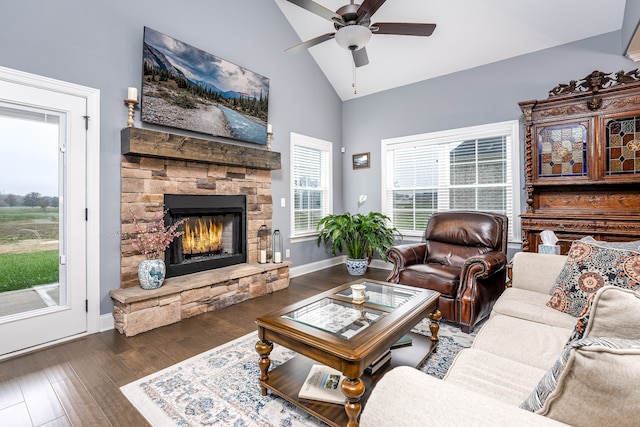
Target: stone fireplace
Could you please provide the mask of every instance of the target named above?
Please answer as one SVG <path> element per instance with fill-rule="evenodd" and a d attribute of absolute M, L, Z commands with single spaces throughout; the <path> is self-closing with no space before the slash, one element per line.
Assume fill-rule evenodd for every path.
<path fill-rule="evenodd" d="M 186 217 L 190 231 L 183 239 L 199 238 L 193 230 L 206 234 L 211 242 L 219 238 L 221 244 L 209 243 L 204 247 L 190 249 L 178 238 L 165 255 L 169 274 L 162 287 L 154 290 L 144 290 L 138 285 L 137 266 L 144 259 L 127 240 L 122 242 L 121 249 L 121 288 L 111 290 L 115 326 L 120 332 L 130 336 L 206 312 L 211 311 L 287 287 L 289 282 L 289 264 L 257 264 L 258 229 L 264 224 L 271 230 L 272 204 L 270 170 L 280 169 L 280 153 L 137 128 L 122 129 L 121 191 L 121 211 L 122 233 L 133 231 L 132 212 L 142 223 L 169 209 L 165 222 Z M 215 207 L 219 199 L 223 204 Z"/>

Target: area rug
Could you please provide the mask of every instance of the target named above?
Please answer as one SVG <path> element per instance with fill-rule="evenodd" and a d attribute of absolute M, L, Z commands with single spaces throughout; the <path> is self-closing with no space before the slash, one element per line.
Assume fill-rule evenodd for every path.
<path fill-rule="evenodd" d="M 302 426 L 326 426 L 326 424 L 272 393 L 262 396 L 258 384 L 260 373 L 255 345 L 258 339 L 254 332 L 121 387 L 121 391 L 152 426 L 208 426 L 212 425 L 241 427 Z M 437 351 L 431 355 L 420 369 L 430 375 L 442 378 L 458 351 L 471 345 L 474 335 L 462 333 L 457 326 L 441 322 Z M 294 357 L 296 353 L 276 344 L 271 354 L 272 366 L 277 366 Z M 412 332 L 429 335 L 429 323 L 425 319 Z"/>

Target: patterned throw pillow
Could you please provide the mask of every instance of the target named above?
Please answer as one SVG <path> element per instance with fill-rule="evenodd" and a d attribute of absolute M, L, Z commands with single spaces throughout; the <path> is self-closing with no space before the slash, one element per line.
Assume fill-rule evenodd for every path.
<path fill-rule="evenodd" d="M 611 374 L 603 368 L 597 373 L 584 370 L 585 365 L 578 363 L 570 363 L 575 352 L 583 348 L 592 348 L 592 355 L 586 359 L 591 361 L 590 368 L 598 368 L 598 363 L 611 367 L 611 359 L 604 358 L 599 359 L 598 353 L 608 353 L 621 362 L 617 369 L 626 370 L 625 361 L 633 366 L 637 364 L 637 358 L 640 353 L 640 340 L 632 340 L 612 338 L 600 338 L 596 339 L 584 338 L 567 344 L 559 358 L 544 376 L 529 396 L 519 407 L 523 409 L 545 415 L 553 411 L 553 405 L 561 407 L 574 406 L 569 402 L 561 402 L 561 399 L 571 400 L 580 400 L 580 396 L 571 395 L 567 391 L 568 382 L 583 381 L 588 384 L 591 379 L 597 383 L 598 374 Z M 634 383 L 624 384 L 628 379 L 636 378 L 638 373 L 636 368 L 633 374 L 629 373 L 629 378 L 624 381 L 619 380 L 625 376 L 620 372 L 616 372 L 623 377 L 610 379 L 614 385 L 613 389 L 623 389 L 627 387 L 634 389 L 638 389 Z M 578 387 L 587 395 L 596 392 L 586 387 Z M 620 358 L 626 355 L 636 355 L 634 359 L 625 360 Z M 603 384 L 599 384 L 598 391 L 607 391 Z M 613 401 L 617 401 L 617 396 L 607 396 Z M 600 407 L 594 410 L 607 414 Z M 592 420 L 592 425 L 599 425 L 598 421 Z M 575 408 L 580 411 L 579 405 Z M 583 408 L 582 413 L 587 409 Z"/>
<path fill-rule="evenodd" d="M 606 285 L 610 285 L 633 290 L 640 290 L 640 252 L 606 247 L 577 240 L 572 243 L 566 263 L 556 280 L 548 306 L 576 317 L 582 317 L 588 309 L 590 299 L 597 290 Z"/>

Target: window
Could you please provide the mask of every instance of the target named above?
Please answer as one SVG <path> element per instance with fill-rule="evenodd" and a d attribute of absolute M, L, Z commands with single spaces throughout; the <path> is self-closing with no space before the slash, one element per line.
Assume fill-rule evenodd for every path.
<path fill-rule="evenodd" d="M 292 181 L 292 211 L 293 224 L 292 237 L 303 237 L 317 234 L 316 227 L 321 218 L 332 211 L 332 196 L 331 192 L 332 184 L 332 143 L 293 133 L 291 137 Z"/>
<path fill-rule="evenodd" d="M 406 236 L 422 236 L 429 218 L 434 212 L 450 210 L 475 210 L 501 213 L 509 217 L 509 241 L 519 241 L 520 227 L 518 218 L 519 200 L 517 155 L 519 121 L 510 121 L 493 124 L 384 140 L 382 141 L 383 173 L 382 192 L 383 212 L 391 218 L 395 226 Z"/>

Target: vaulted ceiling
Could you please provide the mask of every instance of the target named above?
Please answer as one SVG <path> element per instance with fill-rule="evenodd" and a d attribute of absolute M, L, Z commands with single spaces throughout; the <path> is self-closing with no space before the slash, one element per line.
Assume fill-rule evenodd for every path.
<path fill-rule="evenodd" d="M 433 35 L 425 37 L 374 34 L 366 46 L 369 64 L 361 67 L 354 68 L 351 52 L 341 48 L 333 38 L 303 51 L 297 55 L 311 55 L 342 100 L 346 100 L 537 51 L 617 30 L 622 27 L 626 0 L 547 0 L 525 1 L 503 0 L 387 0 L 374 14 L 371 22 L 424 22 L 437 24 Z M 293 40 L 293 45 L 336 30 L 331 22 L 286 0 L 274 0 L 301 40 Z M 347 4 L 350 0 L 316 0 L 324 8 L 334 11 Z M 282 46 L 283 51 L 292 46 Z"/>

